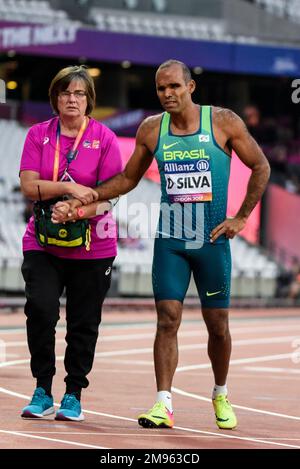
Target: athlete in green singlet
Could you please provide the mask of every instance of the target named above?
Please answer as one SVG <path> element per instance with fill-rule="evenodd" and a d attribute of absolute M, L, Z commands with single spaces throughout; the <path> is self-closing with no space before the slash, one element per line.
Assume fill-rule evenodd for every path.
<path fill-rule="evenodd" d="M 231 351 L 231 340 L 228 323 L 231 263 L 229 240 L 243 229 L 247 219 L 264 192 L 270 173 L 269 165 L 260 148 L 250 135 L 241 119 L 231 110 L 208 106 L 200 106 L 192 101 L 192 94 L 195 89 L 195 83 L 186 65 L 176 60 L 169 60 L 159 67 L 156 74 L 156 88 L 159 99 L 165 112 L 145 119 L 138 130 L 136 138 L 136 148 L 124 171 L 98 187 L 99 200 L 109 199 L 128 192 L 136 186 L 155 156 L 159 167 L 162 194 L 160 216 L 154 250 L 153 269 L 153 287 L 158 317 L 154 351 L 155 369 L 158 393 L 154 407 L 138 417 L 139 424 L 145 427 L 172 427 L 174 423 L 171 395 L 171 387 L 178 360 L 177 332 L 181 322 L 183 303 L 192 273 L 201 299 L 202 313 L 208 332 L 208 354 L 211 361 L 215 382 L 212 398 L 218 428 L 233 429 L 237 424 L 237 420 L 227 396 L 226 382 Z M 226 220 L 227 194 L 232 149 L 252 171 L 245 198 L 236 216 Z M 67 205 L 59 204 L 53 216 L 56 221 L 78 219 L 78 214 L 74 208 L 81 202 L 76 201 Z M 80 216 L 87 217 L 95 215 L 97 202 L 80 210 Z M 69 213 L 69 218 L 63 214 L 66 209 Z"/>

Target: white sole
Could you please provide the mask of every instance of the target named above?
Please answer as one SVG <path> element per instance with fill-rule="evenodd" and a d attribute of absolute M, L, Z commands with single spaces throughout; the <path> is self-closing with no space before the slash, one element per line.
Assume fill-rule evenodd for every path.
<path fill-rule="evenodd" d="M 85 418 L 83 414 L 82 413 L 77 417 L 69 417 L 57 414 L 56 415 L 55 420 L 62 421 L 84 421 Z"/>
<path fill-rule="evenodd" d="M 28 411 L 25 411 L 25 415 L 23 414 L 22 413 L 21 417 L 26 419 L 31 418 L 42 418 L 55 413 L 55 411 L 54 407 L 51 407 L 47 409 L 42 413 L 40 414 L 30 412 L 29 411 L 27 416 L 26 413 Z"/>

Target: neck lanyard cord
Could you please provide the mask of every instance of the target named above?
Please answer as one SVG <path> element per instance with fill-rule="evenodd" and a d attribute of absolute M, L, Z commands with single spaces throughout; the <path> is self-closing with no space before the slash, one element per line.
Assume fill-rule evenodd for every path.
<path fill-rule="evenodd" d="M 78 152 L 77 148 L 82 138 L 84 132 L 87 126 L 88 118 L 85 116 L 84 120 L 78 133 L 72 148 L 66 156 L 67 158 L 67 166 L 66 170 L 67 170 L 72 160 L 76 157 Z M 53 174 L 53 182 L 57 182 L 58 178 L 59 167 L 60 147 L 60 133 L 61 135 L 60 121 L 58 121 L 56 135 L 56 141 L 54 161 Z"/>

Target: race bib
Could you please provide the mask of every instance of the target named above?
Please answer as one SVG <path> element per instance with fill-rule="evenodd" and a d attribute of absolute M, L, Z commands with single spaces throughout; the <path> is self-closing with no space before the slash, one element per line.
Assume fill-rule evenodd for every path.
<path fill-rule="evenodd" d="M 166 184 L 166 189 L 170 202 L 203 202 L 212 201 L 212 179 L 209 160 L 198 160 L 197 162 L 187 163 L 165 163 L 164 169 Z"/>

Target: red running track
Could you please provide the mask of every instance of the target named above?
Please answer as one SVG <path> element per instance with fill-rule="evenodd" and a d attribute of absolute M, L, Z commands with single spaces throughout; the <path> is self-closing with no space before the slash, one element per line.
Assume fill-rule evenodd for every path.
<path fill-rule="evenodd" d="M 0 449 L 36 448 L 41 449 L 82 449 L 86 448 L 135 449 L 203 449 L 207 448 L 262 449 L 300 449 L 300 417 L 298 392 L 300 381 L 300 320 L 298 310 L 241 310 L 232 312 L 230 324 L 233 343 L 233 349 L 228 383 L 230 400 L 235 407 L 239 423 L 236 430 L 229 431 L 219 430 L 215 425 L 213 409 L 210 399 L 213 382 L 213 377 L 206 350 L 207 335 L 200 311 L 185 311 L 179 335 L 180 359 L 174 381 L 173 400 L 175 415 L 175 429 L 142 429 L 137 423 L 136 416 L 153 405 L 156 394 L 152 353 L 156 319 L 154 311 L 122 312 L 105 312 L 98 342 L 94 366 L 89 376 L 90 386 L 82 394 L 82 404 L 86 419 L 81 423 L 53 421 L 53 417 L 41 420 L 22 420 L 19 413 L 31 396 L 34 386 L 30 371 L 25 329 L 25 319 L 21 311 L 15 314 L 0 314 L 0 347 L 6 351 L 6 360 L 0 363 L 1 384 L 0 393 L 1 408 Z M 57 330 L 57 374 L 54 380 L 54 402 L 59 403 L 64 392 L 64 369 L 63 364 L 65 327 L 63 316 Z"/>

